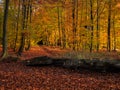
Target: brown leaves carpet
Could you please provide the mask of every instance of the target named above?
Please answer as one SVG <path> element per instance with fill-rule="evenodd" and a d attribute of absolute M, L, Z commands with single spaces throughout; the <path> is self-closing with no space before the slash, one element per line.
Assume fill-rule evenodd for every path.
<path fill-rule="evenodd" d="M 59 67 L 50 66 L 38 67 L 30 67 L 26 66 L 20 61 L 16 62 L 0 62 L 0 90 L 120 90 L 120 73 L 105 73 L 95 72 L 84 70 L 76 71 Z M 35 57 L 34 53 L 41 55 L 50 55 L 62 52 L 61 50 L 52 49 L 52 53 L 49 53 L 51 49 L 41 48 L 40 49 L 41 52 L 36 53 L 33 49 L 28 53 L 30 54 L 24 53 L 21 59 L 31 58 L 33 56 Z M 26 56 L 29 55 L 31 56 Z M 46 51 L 47 50 L 49 51 Z"/>

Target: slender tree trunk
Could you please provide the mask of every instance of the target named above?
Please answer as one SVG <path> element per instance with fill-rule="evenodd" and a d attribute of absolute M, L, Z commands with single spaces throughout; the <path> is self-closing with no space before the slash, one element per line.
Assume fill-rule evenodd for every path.
<path fill-rule="evenodd" d="M 85 15 L 86 13 L 85 17 L 85 21 L 88 21 L 88 0 L 84 0 L 86 1 L 85 5 L 86 3 L 85 7 L 86 5 L 85 11 Z M 84 46 L 86 51 L 88 48 L 87 49 L 88 45 L 89 36 L 88 38 L 88 32 L 87 30 L 85 35 L 87 40 L 85 41 L 85 45 Z"/>
<path fill-rule="evenodd" d="M 92 52 L 93 48 L 93 28 L 94 30 L 93 23 L 93 4 L 92 0 L 90 0 L 90 15 L 91 27 L 91 33 L 90 46 L 90 52 Z"/>
<path fill-rule="evenodd" d="M 73 0 L 73 8 L 72 12 L 73 26 L 73 50 L 77 49 L 76 48 L 77 41 L 76 37 L 77 27 L 77 23 L 78 19 L 77 21 L 78 17 L 78 10 L 77 9 L 78 5 L 78 1 L 77 0 Z"/>
<path fill-rule="evenodd" d="M 83 44 L 82 36 L 80 30 L 78 32 L 79 38 L 79 42 L 78 46 L 80 46 L 80 48 L 82 51 L 84 47 Z M 83 0 L 81 0 L 81 8 L 80 21 L 80 26 L 82 26 L 82 22 L 83 24 L 82 20 L 83 22 L 83 10 L 84 6 L 83 8 L 84 4 L 83 6 Z"/>
<path fill-rule="evenodd" d="M 63 17 L 64 22 L 62 26 L 63 27 L 62 30 L 63 42 L 63 48 L 66 48 L 66 41 L 67 43 L 66 38 L 66 31 L 65 27 L 66 17 L 66 13 L 63 14 L 65 15 Z M 66 10 L 64 6 L 64 11 L 65 12 L 66 12 Z"/>
<path fill-rule="evenodd" d="M 75 0 L 73 0 L 73 8 L 72 13 L 73 25 L 73 50 L 75 50 Z"/>
<path fill-rule="evenodd" d="M 100 40 L 100 36 L 99 33 L 100 35 L 99 30 L 100 30 L 99 23 L 99 16 L 100 18 L 99 13 L 99 0 L 97 0 L 97 11 L 96 9 L 97 13 L 97 34 L 96 32 L 97 40 L 97 44 L 96 48 L 97 52 L 99 51 L 99 47 L 100 43 L 99 38 Z"/>
<path fill-rule="evenodd" d="M 59 34 L 58 45 L 61 46 L 61 29 L 60 16 L 60 8 L 61 7 L 57 6 L 58 16 L 58 30 Z M 59 6 L 59 3 L 58 4 Z"/>
<path fill-rule="evenodd" d="M 77 48 L 78 44 L 78 37 L 77 39 L 78 33 L 77 35 L 78 31 L 78 0 L 76 0 L 76 48 L 78 51 L 78 46 Z"/>
<path fill-rule="evenodd" d="M 8 15 L 9 1 L 10 0 L 5 0 L 5 6 L 4 13 L 3 26 L 3 43 L 1 44 L 3 44 L 2 57 L 2 58 L 6 58 L 8 56 L 7 43 L 8 43 L 7 40 L 7 25 Z"/>
<path fill-rule="evenodd" d="M 26 1 L 27 0 L 23 0 L 22 5 L 22 26 L 21 39 L 20 46 L 18 51 L 18 55 L 22 56 L 21 55 L 24 50 L 25 42 L 25 36 L 26 22 L 26 3 L 25 5 Z"/>
<path fill-rule="evenodd" d="M 32 4 L 33 0 L 30 0 L 30 23 L 32 23 Z"/>
<path fill-rule="evenodd" d="M 116 34 L 115 23 L 115 19 L 116 11 L 114 11 L 113 18 L 113 38 L 114 38 L 113 43 L 114 47 L 113 45 L 113 50 L 116 51 Z"/>
<path fill-rule="evenodd" d="M 108 22 L 107 35 L 108 35 L 107 42 L 107 49 L 110 53 L 111 47 L 111 37 L 110 39 L 111 31 L 111 0 L 109 0 L 108 6 L 109 4 L 108 9 Z"/>
<path fill-rule="evenodd" d="M 63 13 L 62 15 L 63 11 L 63 8 L 61 8 L 60 18 L 62 19 L 60 19 L 61 23 L 60 21 L 61 25 L 61 46 L 64 47 L 63 43 L 64 45 L 64 38 L 66 37 L 63 37 L 65 33 L 63 23 Z"/>
<path fill-rule="evenodd" d="M 19 23 L 20 11 L 20 1 L 22 0 L 19 0 L 18 11 L 17 16 L 17 20 L 16 33 L 15 40 L 14 51 L 16 51 L 16 45 L 18 37 L 18 35 Z"/>
<path fill-rule="evenodd" d="M 29 20 L 30 25 L 32 22 L 32 0 L 27 1 L 29 2 L 28 6 L 28 10 L 27 13 L 28 11 L 27 16 L 27 22 L 25 23 L 28 23 L 28 18 Z M 27 50 L 29 50 L 31 46 L 31 36 L 29 32 L 31 31 L 28 31 L 27 40 L 28 38 L 27 43 L 26 51 Z"/>

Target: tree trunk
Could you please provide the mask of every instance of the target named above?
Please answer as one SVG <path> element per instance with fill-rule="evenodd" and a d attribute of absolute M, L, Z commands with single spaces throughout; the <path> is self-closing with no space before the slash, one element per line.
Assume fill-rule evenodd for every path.
<path fill-rule="evenodd" d="M 107 42 L 107 49 L 110 53 L 111 47 L 111 40 L 110 35 L 111 35 L 110 31 L 111 33 L 111 0 L 109 0 L 108 5 L 109 5 L 108 10 L 108 22 L 107 35 L 108 35 Z"/>
<path fill-rule="evenodd" d="M 32 23 L 32 0 L 27 1 L 29 2 L 28 6 L 27 15 L 27 22 L 25 23 L 28 23 L 28 19 L 30 24 Z M 32 34 L 28 33 L 27 38 L 27 45 L 26 50 L 28 51 L 30 49 L 31 45 L 31 35 Z M 30 32 L 29 30 L 28 32 Z M 27 29 L 27 26 L 26 27 Z"/>
<path fill-rule="evenodd" d="M 78 43 L 77 48 L 79 45 L 79 50 L 80 49 L 83 51 L 84 48 L 83 43 L 81 32 L 79 29 L 78 33 L 79 37 L 79 44 Z M 82 25 L 83 21 L 82 23 L 83 19 L 83 10 L 84 6 L 83 8 L 84 4 L 83 6 L 83 0 L 81 0 L 81 12 L 80 16 L 81 14 L 80 19 L 80 26 L 82 26 Z"/>
<path fill-rule="evenodd" d="M 4 13 L 3 26 L 3 43 L 1 44 L 3 44 L 2 57 L 2 58 L 6 58 L 8 56 L 7 43 L 8 43 L 7 40 L 7 25 L 8 15 L 9 1 L 10 0 L 5 0 L 5 6 Z"/>
<path fill-rule="evenodd" d="M 18 10 L 17 17 L 17 22 L 16 31 L 15 42 L 14 47 L 14 51 L 16 51 L 16 45 L 18 37 L 18 35 L 19 23 L 20 11 L 20 1 L 22 0 L 19 0 Z"/>
<path fill-rule="evenodd" d="M 99 30 L 100 30 L 99 25 L 99 16 L 100 18 L 99 13 L 99 0 L 97 0 L 97 11 L 96 9 L 97 13 L 97 31 L 96 36 L 97 34 L 96 38 L 97 36 L 97 44 L 96 49 L 97 53 L 99 50 L 100 40 L 99 42 L 100 37 L 99 33 L 100 35 Z"/>
<path fill-rule="evenodd" d="M 59 37 L 58 42 L 59 44 L 57 45 L 61 46 L 61 29 L 60 16 L 60 8 L 61 7 L 57 6 L 58 16 L 58 27 Z M 59 1 L 58 4 L 59 6 Z"/>
<path fill-rule="evenodd" d="M 94 30 L 93 25 L 93 4 L 92 0 L 90 0 L 90 16 L 91 26 L 90 24 L 91 28 L 91 32 L 90 45 L 90 52 L 92 52 L 93 48 L 93 28 Z"/>
<path fill-rule="evenodd" d="M 64 17 L 62 13 L 63 12 L 63 8 L 61 8 L 61 14 L 60 12 L 61 20 L 61 45 L 64 49 L 65 44 L 64 46 L 65 33 L 64 25 L 63 22 L 64 24 L 63 19 Z"/>
<path fill-rule="evenodd" d="M 26 22 L 26 18 L 27 10 L 26 12 L 27 8 L 25 2 L 26 4 L 26 0 L 23 0 L 22 5 L 23 3 L 22 8 L 22 26 L 21 39 L 20 48 L 19 46 L 18 55 L 22 56 L 21 55 L 24 50 L 25 42 L 25 36 Z"/>
<path fill-rule="evenodd" d="M 84 44 L 83 44 L 85 49 L 83 50 L 87 50 L 88 49 L 88 45 L 89 41 L 88 42 L 89 38 L 88 35 L 88 31 L 86 31 L 85 36 L 87 40 L 86 40 Z M 85 21 L 88 21 L 88 0 L 84 0 L 86 1 L 85 6 L 86 7 L 85 10 L 85 15 L 86 13 L 85 17 Z"/>
<path fill-rule="evenodd" d="M 115 52 L 116 50 L 116 34 L 115 23 L 115 19 L 116 11 L 114 11 L 113 18 L 113 39 L 114 37 L 113 42 L 113 46 L 114 44 L 113 49 Z"/>
<path fill-rule="evenodd" d="M 73 50 L 77 49 L 76 48 L 77 41 L 76 36 L 77 28 L 78 14 L 78 0 L 73 0 L 73 8 L 72 12 L 73 24 Z"/>

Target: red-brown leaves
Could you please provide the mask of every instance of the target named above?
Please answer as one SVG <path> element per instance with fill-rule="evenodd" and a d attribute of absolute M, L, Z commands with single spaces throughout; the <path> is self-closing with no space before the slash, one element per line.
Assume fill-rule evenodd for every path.
<path fill-rule="evenodd" d="M 41 67 L 28 67 L 23 64 L 24 63 L 18 62 L 9 62 L 11 63 L 4 62 L 0 62 L 0 90 L 119 90 L 120 88 L 120 73 L 101 73 L 88 71 L 82 70 L 78 72 L 79 71 L 70 70 L 58 67 L 49 66 L 48 68 L 47 66 Z M 46 55 L 51 56 L 59 56 L 59 54 L 65 52 L 65 50 L 63 50 L 63 51 L 57 48 L 44 47 L 44 46 L 42 47 L 35 47 L 30 50 L 31 51 L 24 52 L 21 58 L 22 60 L 33 57 Z M 12 54 L 11 51 L 10 53 Z"/>
<path fill-rule="evenodd" d="M 58 67 L 27 67 L 23 65 L 23 64 L 19 62 L 20 63 L 16 62 L 18 63 L 0 63 L 0 89 L 3 88 L 7 90 L 9 89 L 13 90 L 11 89 L 26 90 L 24 89 L 31 90 L 76 90 L 86 90 L 101 89 L 108 90 L 115 89 L 113 90 L 120 89 L 120 81 L 119 83 L 120 77 L 118 72 L 118 74 L 112 73 L 114 74 L 108 73 L 99 73 L 93 72 L 95 73 L 88 71 L 81 71 L 79 72 L 71 70 L 65 69 Z"/>

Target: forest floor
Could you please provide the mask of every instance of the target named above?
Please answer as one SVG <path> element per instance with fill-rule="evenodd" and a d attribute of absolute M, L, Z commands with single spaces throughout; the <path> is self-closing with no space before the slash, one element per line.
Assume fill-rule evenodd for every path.
<path fill-rule="evenodd" d="M 51 66 L 37 67 L 33 67 L 27 66 L 23 63 L 20 61 L 16 62 L 0 62 L 0 90 L 120 90 L 120 73 L 108 73 L 96 72 L 85 70 L 77 71 L 69 69 L 65 69 L 65 68 Z M 59 57 L 62 53 L 62 55 L 67 52 L 70 52 L 70 50 L 63 50 L 57 47 L 57 48 L 43 46 L 41 47 L 34 47 L 29 51 L 24 52 L 22 56 L 21 55 L 20 60 L 24 60 L 29 59 L 35 57 L 42 56 Z M 108 56 L 114 57 L 120 60 L 119 55 L 111 53 L 111 55 L 109 52 Z M 9 50 L 9 54 L 12 55 L 16 55 L 11 51 L 13 50 Z M 1 54 L 1 50 L 0 48 L 0 52 Z"/>

